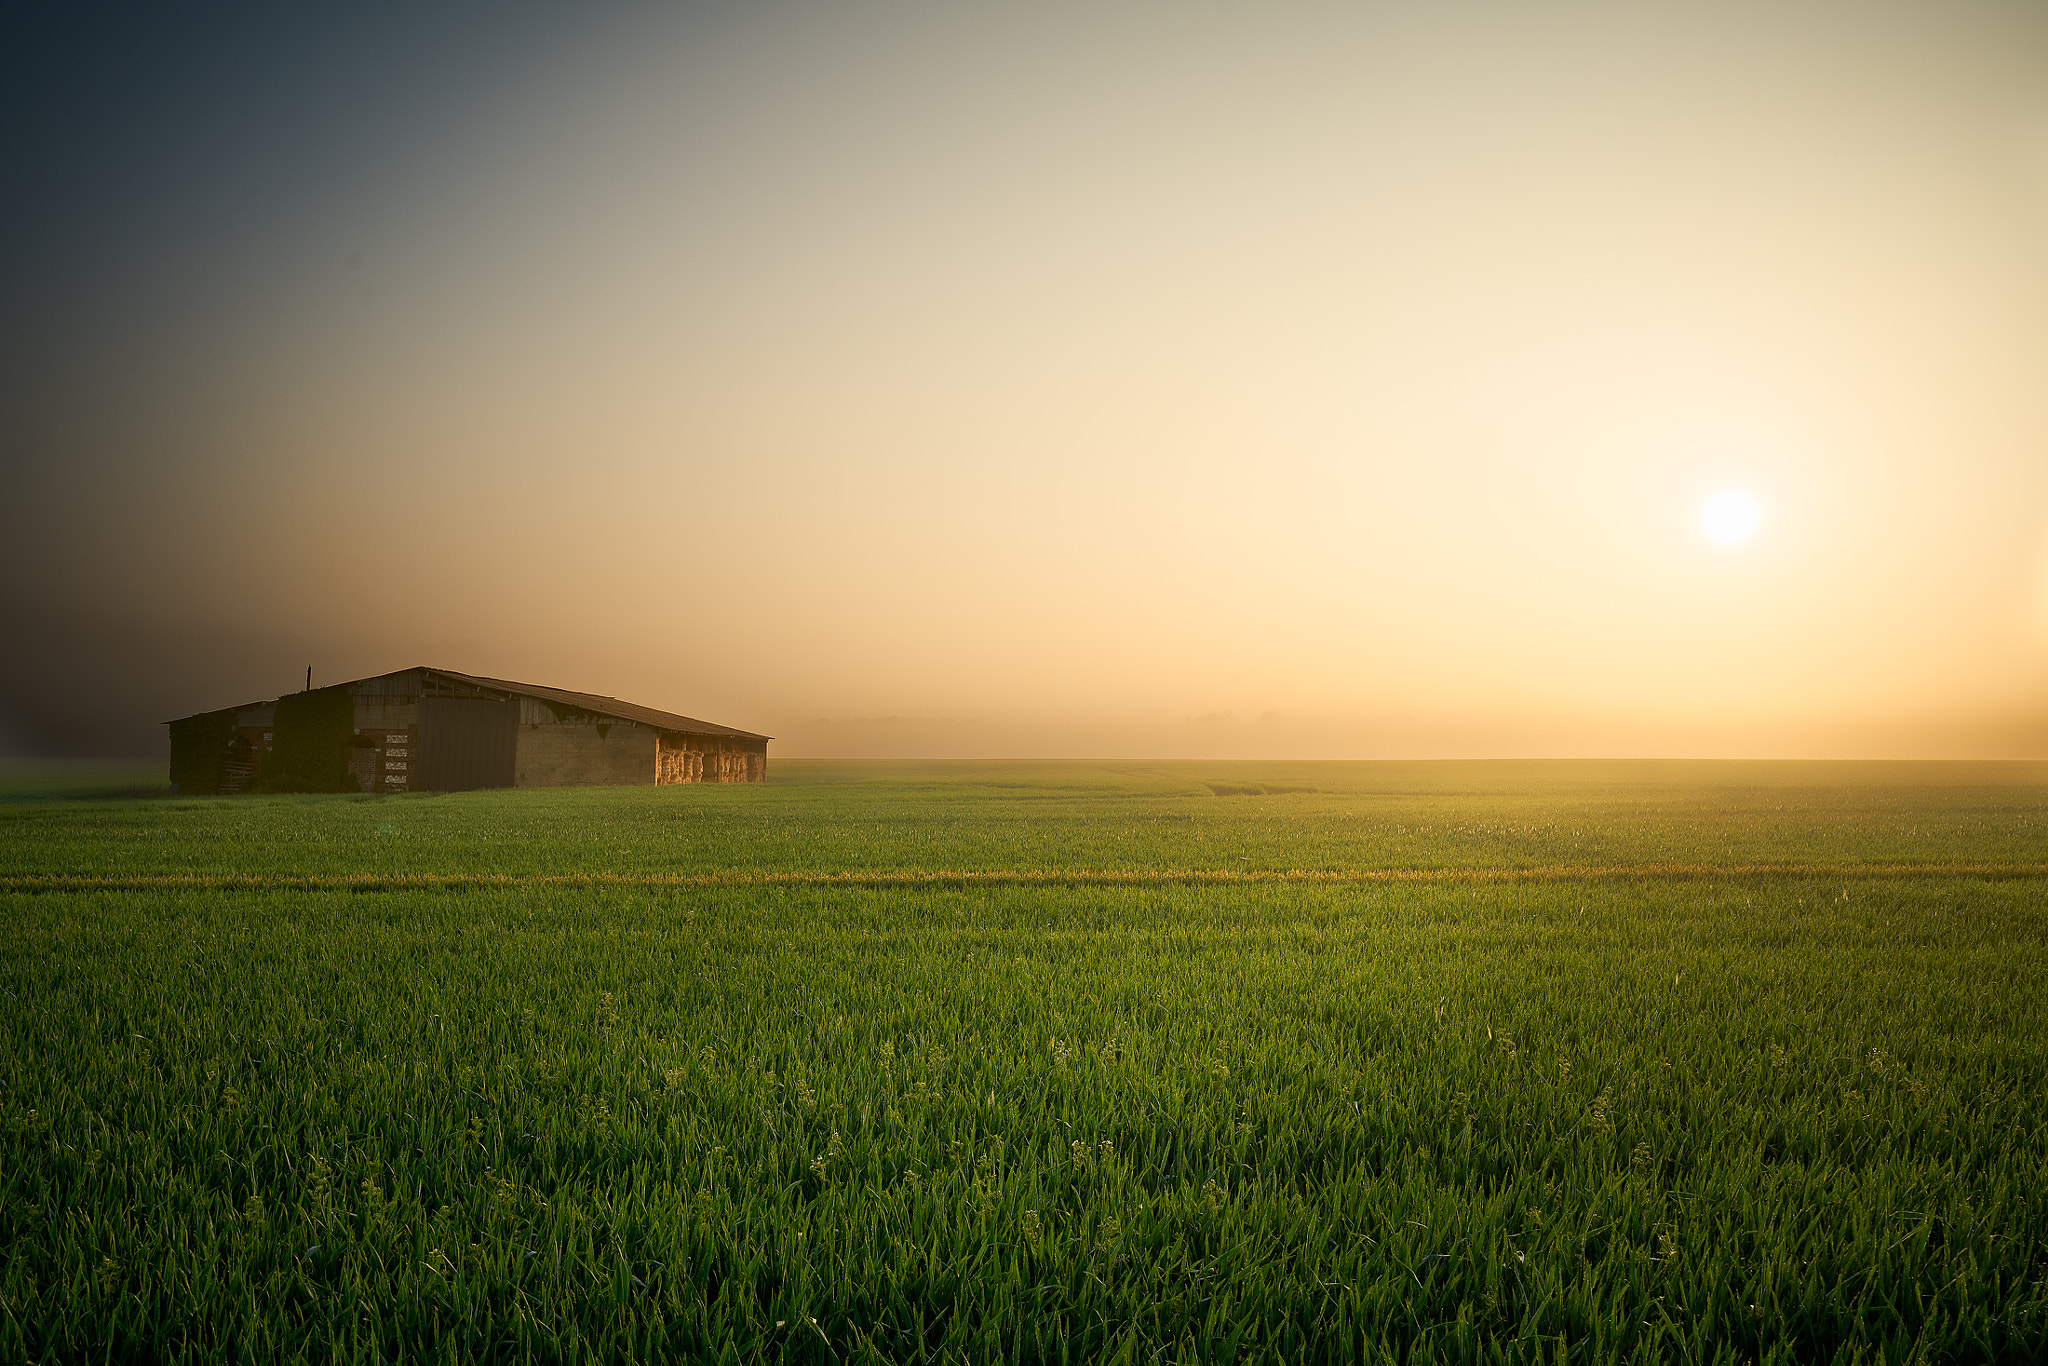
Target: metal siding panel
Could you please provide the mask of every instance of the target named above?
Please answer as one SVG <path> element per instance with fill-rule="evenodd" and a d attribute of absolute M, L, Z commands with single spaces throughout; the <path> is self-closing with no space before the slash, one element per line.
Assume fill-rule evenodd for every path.
<path fill-rule="evenodd" d="M 456 791 L 513 786 L 519 702 L 423 697 L 420 703 L 419 763 L 414 788 L 432 791 Z"/>

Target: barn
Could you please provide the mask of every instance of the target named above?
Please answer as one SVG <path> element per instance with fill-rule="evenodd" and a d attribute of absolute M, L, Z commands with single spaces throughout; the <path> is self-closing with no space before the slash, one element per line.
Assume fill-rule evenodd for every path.
<path fill-rule="evenodd" d="M 229 794 L 247 792 L 401 792 L 539 786 L 765 782 L 768 737 L 604 696 L 419 667 L 169 721 L 172 789 L 179 794 Z"/>

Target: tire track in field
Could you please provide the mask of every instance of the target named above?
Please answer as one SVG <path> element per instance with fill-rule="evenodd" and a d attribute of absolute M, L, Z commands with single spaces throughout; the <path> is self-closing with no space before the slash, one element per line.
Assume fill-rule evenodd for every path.
<path fill-rule="evenodd" d="M 1693 862 L 1505 867 L 1388 868 L 1340 870 L 1058 870 L 727 871 L 706 873 L 580 873 L 530 874 L 364 872 L 341 874 L 30 874 L 0 875 L 0 894 L 112 891 L 347 891 L 575 889 L 584 888 L 709 889 L 737 888 L 952 889 L 971 887 L 1078 887 L 1133 888 L 1184 886 L 1362 886 L 1392 884 L 1539 883 L 1702 880 L 1727 878 L 1884 880 L 1906 878 L 1974 877 L 2006 880 L 2048 878 L 2048 862 L 1729 863 Z"/>

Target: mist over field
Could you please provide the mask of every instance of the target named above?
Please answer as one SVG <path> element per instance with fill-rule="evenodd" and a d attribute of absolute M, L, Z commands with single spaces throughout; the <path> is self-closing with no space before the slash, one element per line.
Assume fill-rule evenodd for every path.
<path fill-rule="evenodd" d="M 1366 757 L 1562 755 L 2048 757 L 2048 14 L 2022 4 L 1392 4 L 943 6 L 911 1 L 852 5 L 353 6 L 343 13 L 22 10 L 7 29 L 0 269 L 0 753 L 157 755 L 168 716 L 419 664 L 614 695 L 776 736 L 776 755 Z"/>

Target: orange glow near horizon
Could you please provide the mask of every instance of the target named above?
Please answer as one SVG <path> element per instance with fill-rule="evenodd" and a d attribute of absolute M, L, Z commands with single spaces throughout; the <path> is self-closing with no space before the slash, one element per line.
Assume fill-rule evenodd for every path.
<path fill-rule="evenodd" d="M 2048 755 L 2048 20 L 2014 8 L 1562 6 L 795 7 L 651 20 L 531 90 L 454 113 L 281 247 L 224 240 L 199 256 L 204 308 L 141 320 L 144 384 L 124 409 L 76 417 L 77 443 L 119 451 L 36 537 L 95 548 L 70 590 L 104 618 L 276 643 L 282 684 L 314 649 L 328 679 L 423 663 L 615 694 L 779 735 L 778 753 L 1439 755 Z M 169 710 L 242 701 L 193 688 L 164 696 Z"/>

